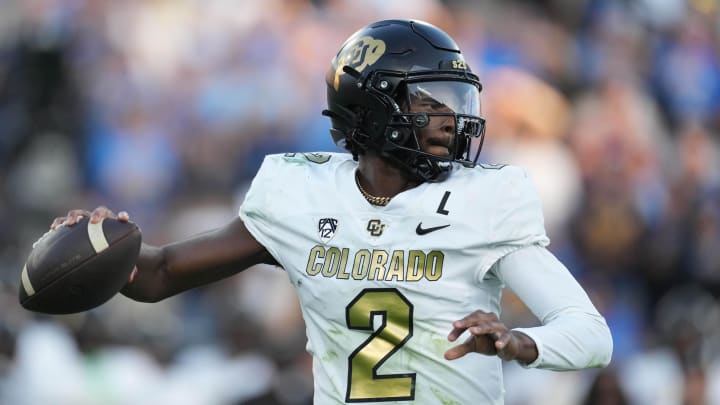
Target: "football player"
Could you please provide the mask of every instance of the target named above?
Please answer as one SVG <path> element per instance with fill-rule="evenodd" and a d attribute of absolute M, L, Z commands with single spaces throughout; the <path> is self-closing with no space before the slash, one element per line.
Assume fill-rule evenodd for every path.
<path fill-rule="evenodd" d="M 606 323 L 568 270 L 548 250 L 541 205 L 526 172 L 517 167 L 477 163 L 486 130 L 480 107 L 481 85 L 452 38 L 438 28 L 420 21 L 392 20 L 373 23 L 353 34 L 341 47 L 326 75 L 328 109 L 322 112 L 332 120 L 332 139 L 350 153 L 292 153 L 266 156 L 235 219 L 222 229 L 161 247 L 143 245 L 136 269 L 122 293 L 135 300 L 152 302 L 232 275 L 260 262 L 282 266 L 298 293 L 307 330 L 308 349 L 314 358 L 315 404 L 363 402 L 489 404 L 503 403 L 502 359 L 542 369 L 567 370 L 605 366 L 611 361 L 612 339 Z M 509 329 L 499 319 L 502 288 L 511 289 L 540 320 L 541 326 Z M 76 209 L 53 223 L 72 225 L 79 215 L 91 215 L 92 222 L 114 214 L 102 206 L 91 213 Z"/>

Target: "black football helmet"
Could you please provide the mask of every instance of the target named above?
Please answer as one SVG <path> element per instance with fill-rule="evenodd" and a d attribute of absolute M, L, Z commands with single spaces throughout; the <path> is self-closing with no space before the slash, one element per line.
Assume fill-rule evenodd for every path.
<path fill-rule="evenodd" d="M 413 177 L 422 181 L 438 181 L 446 177 L 454 161 L 471 167 L 476 164 L 485 135 L 485 120 L 481 118 L 479 94 L 482 88 L 477 76 L 471 72 L 454 40 L 439 28 L 425 22 L 406 20 L 385 20 L 368 25 L 355 33 L 342 45 L 326 75 L 328 109 L 322 113 L 331 118 L 331 134 L 336 144 L 349 150 L 355 157 L 370 150 L 405 170 Z M 448 147 L 449 154 L 442 156 L 426 152 L 421 149 L 417 131 L 432 124 L 433 116 L 444 116 L 454 120 L 454 145 Z M 439 106 L 439 108 L 415 108 L 420 99 L 424 106 Z"/>

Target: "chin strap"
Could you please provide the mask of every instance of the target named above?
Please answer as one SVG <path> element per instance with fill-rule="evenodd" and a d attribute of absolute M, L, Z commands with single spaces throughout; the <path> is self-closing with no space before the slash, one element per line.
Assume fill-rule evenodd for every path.
<path fill-rule="evenodd" d="M 418 178 L 428 182 L 440 182 L 446 179 L 449 175 L 453 165 L 449 162 L 435 162 L 428 158 L 424 157 L 418 158 L 426 161 L 418 164 L 413 170 Z"/>

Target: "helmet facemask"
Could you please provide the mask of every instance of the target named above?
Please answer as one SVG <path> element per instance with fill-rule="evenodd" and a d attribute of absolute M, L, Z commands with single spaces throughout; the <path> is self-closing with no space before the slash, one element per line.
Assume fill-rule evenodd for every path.
<path fill-rule="evenodd" d="M 480 115 L 479 83 L 475 80 L 458 77 L 456 71 L 447 76 L 437 71 L 412 74 L 403 74 L 403 80 L 398 82 L 385 72 L 379 72 L 373 81 L 381 84 L 369 89 L 376 97 L 384 99 L 384 103 L 391 108 L 390 116 L 383 135 L 376 144 L 383 157 L 406 170 L 412 175 L 422 181 L 438 181 L 444 179 L 449 173 L 454 162 L 471 167 L 477 163 L 485 134 L 485 121 Z M 395 82 L 398 90 L 389 94 L 381 89 L 390 87 Z M 373 90 L 371 89 L 379 86 L 381 91 Z"/>

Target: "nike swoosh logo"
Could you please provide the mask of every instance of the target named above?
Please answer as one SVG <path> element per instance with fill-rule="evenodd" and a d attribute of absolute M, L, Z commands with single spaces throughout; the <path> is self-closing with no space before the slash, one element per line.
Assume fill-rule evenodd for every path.
<path fill-rule="evenodd" d="M 423 235 L 442 229 L 450 226 L 450 224 L 439 226 L 426 228 L 422 228 L 422 222 L 420 222 L 417 227 L 415 232 L 419 235 Z"/>

